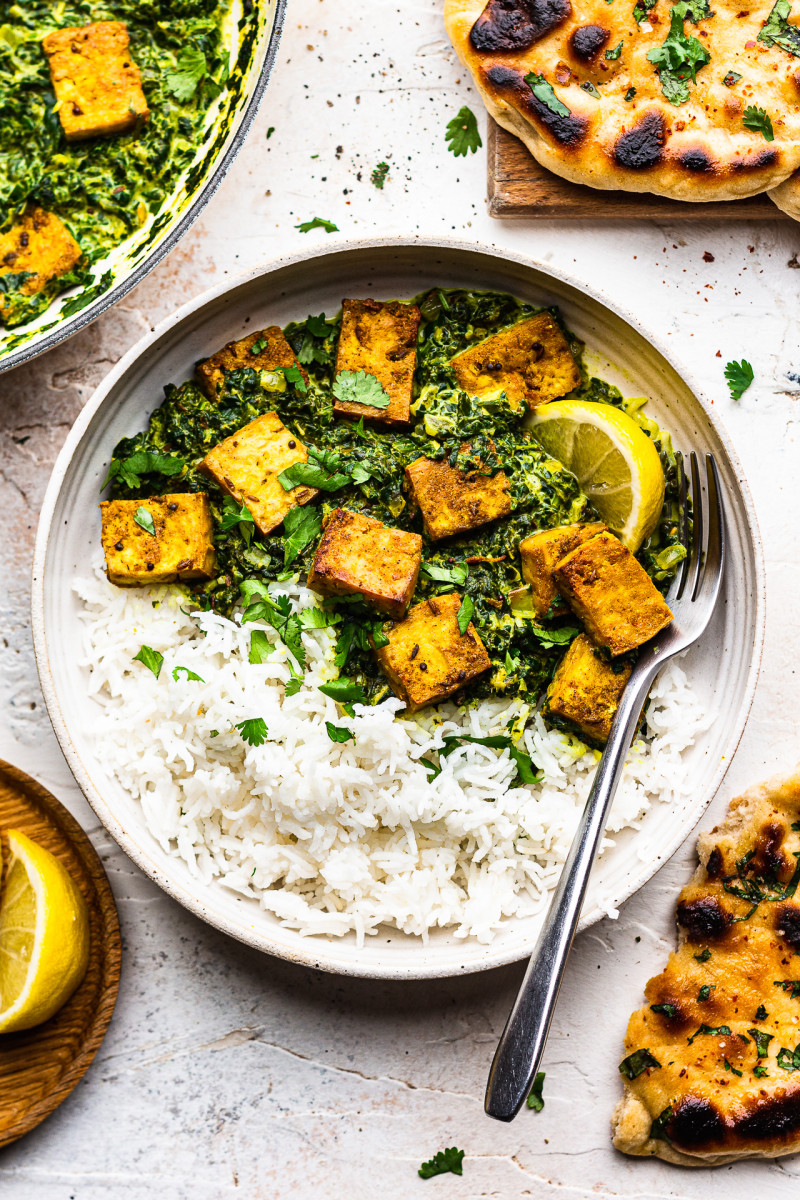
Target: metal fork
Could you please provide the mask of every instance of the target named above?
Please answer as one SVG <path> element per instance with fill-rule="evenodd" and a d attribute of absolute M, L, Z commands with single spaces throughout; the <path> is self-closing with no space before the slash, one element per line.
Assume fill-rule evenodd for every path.
<path fill-rule="evenodd" d="M 702 489 L 697 455 L 690 454 L 692 513 L 690 552 L 683 561 L 669 599 L 675 620 L 643 648 L 624 692 L 581 819 L 521 987 L 498 1046 L 489 1075 L 484 1110 L 497 1120 L 510 1121 L 519 1112 L 533 1085 L 546 1042 L 567 959 L 578 922 L 590 874 L 644 702 L 656 674 L 667 660 L 691 646 L 705 632 L 717 603 L 725 561 L 725 519 L 717 466 L 711 455 L 706 455 L 706 486 Z M 686 476 L 679 456 L 682 535 L 689 534 Z"/>

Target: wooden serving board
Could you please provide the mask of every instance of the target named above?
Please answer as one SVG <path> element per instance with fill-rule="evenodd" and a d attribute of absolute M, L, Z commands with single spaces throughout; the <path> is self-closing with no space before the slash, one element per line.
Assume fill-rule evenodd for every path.
<path fill-rule="evenodd" d="M 553 174 L 537 163 L 523 142 L 488 118 L 488 197 L 490 215 L 502 218 L 543 218 L 610 220 L 676 219 L 687 220 L 752 219 L 791 220 L 763 194 L 745 200 L 699 203 L 682 202 L 650 194 L 600 190 L 572 183 Z"/>
<path fill-rule="evenodd" d="M 92 1062 L 110 1023 L 118 991 L 121 960 L 121 939 L 115 902 L 103 867 L 90 841 L 73 817 L 45 788 L 19 770 L 0 760 L 0 829 L 18 829 L 61 859 L 87 900 L 90 923 L 90 958 L 87 973 L 81 985 L 60 1011 L 46 1023 L 28 1031 L 0 1035 L 0 1148 L 29 1132 L 56 1109 L 74 1089 Z"/>

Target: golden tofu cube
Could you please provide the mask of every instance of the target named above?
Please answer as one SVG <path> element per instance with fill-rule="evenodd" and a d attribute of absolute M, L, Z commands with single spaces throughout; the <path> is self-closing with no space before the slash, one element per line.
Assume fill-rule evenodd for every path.
<path fill-rule="evenodd" d="M 376 655 L 396 694 L 403 699 L 409 714 L 449 697 L 490 668 L 492 662 L 471 622 L 462 637 L 456 620 L 463 598 L 454 592 L 444 596 L 431 598 L 414 606 L 404 620 L 387 630 L 388 644 L 376 649 Z"/>
<path fill-rule="evenodd" d="M 47 35 L 41 43 L 49 65 L 61 125 L 68 141 L 126 133 L 149 117 L 149 109 L 142 89 L 140 73 L 130 54 L 127 26 L 123 22 L 111 21 L 62 28 Z"/>
<path fill-rule="evenodd" d="M 469 394 L 478 397 L 495 392 L 504 391 L 511 406 L 519 410 L 526 404 L 532 409 L 567 394 L 581 383 L 580 373 L 563 333 L 550 312 L 543 312 L 518 323 L 506 331 L 494 335 L 454 357 L 452 363 L 458 383 Z"/>
<path fill-rule="evenodd" d="M 216 482 L 220 488 L 249 510 L 259 531 L 265 535 L 281 524 L 288 511 L 296 505 L 307 503 L 317 495 L 317 490 L 300 484 L 287 492 L 277 478 L 280 474 L 293 464 L 307 462 L 308 456 L 305 446 L 281 421 L 276 412 L 268 412 L 247 425 L 213 448 L 200 464 L 198 469 Z"/>
<path fill-rule="evenodd" d="M 5 235 L 0 236 L 0 276 L 23 275 L 16 290 L 25 295 L 32 295 L 42 291 L 50 281 L 67 273 L 78 263 L 82 255 L 81 249 L 67 228 L 56 215 L 32 205 Z M 5 319 L 4 296 L 0 292 L 0 319 Z"/>
<path fill-rule="evenodd" d="M 384 409 L 353 402 L 334 400 L 334 414 L 355 417 L 392 426 L 404 426 L 409 423 L 416 355 L 417 334 L 420 322 L 420 310 L 413 304 L 344 299 L 343 314 L 337 352 L 336 371 L 364 372 L 375 377 L 390 397 L 390 404 Z"/>
<path fill-rule="evenodd" d="M 467 532 L 511 513 L 510 483 L 504 472 L 500 471 L 493 475 L 484 474 L 477 470 L 467 473 L 449 465 L 447 460 L 437 461 L 421 457 L 406 467 L 405 474 L 409 490 L 422 515 L 425 532 L 433 542 Z"/>
<path fill-rule="evenodd" d="M 360 594 L 370 604 L 393 619 L 401 619 L 409 605 L 417 580 L 421 563 L 422 540 L 420 535 L 389 527 L 360 513 L 337 508 L 330 516 L 315 555 L 308 580 L 308 586 L 322 595 Z"/>
<path fill-rule="evenodd" d="M 631 552 L 612 533 L 604 532 L 574 550 L 558 563 L 554 570 L 554 578 L 559 591 L 582 622 L 595 645 L 614 657 L 632 650 L 648 641 L 673 620 L 673 615 L 660 593 Z"/>
<path fill-rule="evenodd" d="M 107 575 L 110 582 L 121 587 L 140 586 L 211 577 L 216 566 L 211 514 L 208 497 L 201 493 L 180 493 L 138 500 L 114 500 L 101 503 L 103 549 L 105 554 Z M 138 513 L 146 525 L 151 518 L 155 531 L 154 535 L 135 519 Z"/>
<path fill-rule="evenodd" d="M 558 666 L 546 694 L 543 714 L 552 724 L 576 733 L 590 745 L 602 747 L 608 739 L 612 722 L 632 670 L 630 663 L 611 663 L 600 657 L 586 634 L 580 634 L 571 644 Z"/>
<path fill-rule="evenodd" d="M 553 576 L 553 570 L 557 563 L 579 546 L 607 529 L 604 524 L 596 522 L 588 524 L 577 524 L 539 531 L 522 540 L 519 545 L 522 578 L 529 584 L 535 613 L 540 617 L 562 615 L 568 609 L 560 599 Z"/>
<path fill-rule="evenodd" d="M 249 367 L 259 371 L 272 371 L 297 365 L 307 384 L 308 380 L 306 373 L 299 364 L 292 349 L 279 326 L 271 326 L 265 329 L 257 331 L 240 340 L 230 342 L 207 359 L 197 364 L 195 371 L 198 382 L 210 399 L 216 399 L 224 378 L 224 373 Z"/>

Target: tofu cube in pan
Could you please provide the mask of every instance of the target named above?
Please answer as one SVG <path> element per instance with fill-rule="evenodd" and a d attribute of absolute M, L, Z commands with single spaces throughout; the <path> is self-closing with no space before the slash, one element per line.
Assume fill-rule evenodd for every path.
<path fill-rule="evenodd" d="M 673 620 L 673 615 L 661 594 L 631 552 L 612 534 L 606 531 L 575 549 L 558 563 L 553 574 L 558 590 L 581 621 L 595 645 L 613 657 L 629 652 L 648 641 Z"/>
<path fill-rule="evenodd" d="M 336 373 L 347 371 L 367 373 L 375 377 L 390 397 L 389 406 L 382 408 L 334 399 L 334 414 L 359 418 L 389 426 L 402 427 L 409 424 L 416 356 L 417 335 L 420 322 L 420 311 L 414 304 L 345 299 L 337 352 Z"/>
<path fill-rule="evenodd" d="M 422 540 L 420 535 L 385 526 L 376 520 L 357 512 L 337 508 L 329 517 L 314 558 L 308 581 L 310 588 L 325 596 L 356 594 L 392 619 L 401 619 L 409 605 L 417 580 L 421 563 Z"/>
<path fill-rule="evenodd" d="M 268 412 L 247 425 L 213 448 L 199 465 L 199 470 L 215 481 L 220 488 L 249 510 L 260 533 L 266 535 L 280 525 L 291 508 L 299 504 L 305 504 L 317 495 L 317 490 L 301 485 L 286 491 L 277 477 L 290 466 L 308 461 L 306 446 L 281 422 L 276 412 Z"/>
<path fill-rule="evenodd" d="M 633 667 L 627 662 L 611 663 L 601 657 L 586 634 L 580 634 L 571 644 L 558 666 L 546 693 L 543 714 L 552 724 L 574 732 L 588 744 L 600 747 L 606 744 L 619 703 Z"/>
<path fill-rule="evenodd" d="M 411 608 L 405 619 L 387 630 L 388 644 L 376 649 L 376 655 L 396 694 L 403 699 L 409 714 L 447 698 L 488 670 L 492 664 L 474 626 L 470 622 L 464 634 L 460 633 L 457 618 L 463 599 L 456 592 L 423 601 Z"/>
<path fill-rule="evenodd" d="M 67 273 L 77 264 L 81 257 L 81 249 L 67 228 L 56 215 L 34 205 L 28 208 L 22 216 L 0 240 L 0 277 L 8 275 L 23 275 L 18 288 L 12 288 L 26 295 L 32 295 L 43 290 L 50 281 Z M 6 313 L 2 293 L 0 293 L 0 319 L 5 319 Z"/>
<path fill-rule="evenodd" d="M 201 493 L 177 493 L 143 499 L 106 501 L 100 504 L 102 519 L 102 544 L 105 555 L 107 576 L 110 582 L 122 588 L 212 577 L 215 567 L 215 555 L 211 514 L 208 497 Z M 147 524 L 147 515 L 151 518 L 155 533 L 151 534 L 135 519 L 140 510 L 145 510 L 140 516 Z"/>
<path fill-rule="evenodd" d="M 277 369 L 298 366 L 306 382 L 308 378 L 304 370 L 300 367 L 293 350 L 279 326 L 271 326 L 238 340 L 229 342 L 213 355 L 197 364 L 195 371 L 198 382 L 210 399 L 216 399 L 223 381 L 225 373 L 249 367 L 259 371 L 273 371 Z"/>
<path fill-rule="evenodd" d="M 50 33 L 43 39 L 42 46 L 48 61 L 60 121 L 67 141 L 124 134 L 149 117 L 148 104 L 142 89 L 140 72 L 130 53 L 128 30 L 124 22 L 104 21 L 80 26 L 69 26 Z"/>
<path fill-rule="evenodd" d="M 521 541 L 519 545 L 522 577 L 530 587 L 534 611 L 540 617 L 561 615 L 567 611 L 567 606 L 560 600 L 553 575 L 556 564 L 579 545 L 605 531 L 607 527 L 603 523 L 595 522 L 587 524 L 576 524 L 538 531 Z"/>
<path fill-rule="evenodd" d="M 504 472 L 500 471 L 492 476 L 475 471 L 466 473 L 444 461 L 419 458 L 405 469 L 406 480 L 413 499 L 421 511 L 425 532 L 432 542 L 467 532 L 511 513 L 510 483 Z"/>
<path fill-rule="evenodd" d="M 503 390 L 514 409 L 533 408 L 566 395 L 580 384 L 580 372 L 563 334 L 550 312 L 543 312 L 522 321 L 505 331 L 495 334 L 453 358 L 452 365 L 459 385 L 471 395 L 478 397 Z"/>

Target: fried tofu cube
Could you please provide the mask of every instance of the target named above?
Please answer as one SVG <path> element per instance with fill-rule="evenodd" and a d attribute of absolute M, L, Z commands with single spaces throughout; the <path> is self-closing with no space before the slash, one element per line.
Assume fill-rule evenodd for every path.
<path fill-rule="evenodd" d="M 583 740 L 593 746 L 602 747 L 606 742 L 623 692 L 632 672 L 632 665 L 628 663 L 610 663 L 599 655 L 587 635 L 581 633 L 571 644 L 558 666 L 546 694 L 543 714 L 552 724 L 576 733 Z"/>
<path fill-rule="evenodd" d="M 673 615 L 662 596 L 645 571 L 628 549 L 612 534 L 606 531 L 575 549 L 557 564 L 553 573 L 558 590 L 578 617 L 595 645 L 613 657 L 629 652 L 648 641 L 673 620 Z"/>
<path fill-rule="evenodd" d="M 291 508 L 308 503 L 318 494 L 317 490 L 303 485 L 286 490 L 277 477 L 291 465 L 308 462 L 308 454 L 304 445 L 281 421 L 276 412 L 268 412 L 247 425 L 213 448 L 200 464 L 198 469 L 217 483 L 220 488 L 249 510 L 260 533 L 266 535 L 280 525 Z"/>
<path fill-rule="evenodd" d="M 420 535 L 389 527 L 363 514 L 337 508 L 329 517 L 314 558 L 308 581 L 310 588 L 325 596 L 358 594 L 380 611 L 397 620 L 402 618 L 410 602 L 420 570 L 422 542 Z"/>
<path fill-rule="evenodd" d="M 124 22 L 110 21 L 62 28 L 49 34 L 43 39 L 42 46 L 48 61 L 60 121 L 67 141 L 126 133 L 149 117 L 149 108 L 142 89 L 140 72 L 130 53 L 128 30 Z"/>
<path fill-rule="evenodd" d="M 382 408 L 335 399 L 333 412 L 337 415 L 358 418 L 391 426 L 404 426 L 409 423 L 416 355 L 417 335 L 421 317 L 419 309 L 413 304 L 344 299 L 343 314 L 337 353 L 336 372 L 364 372 L 375 377 L 390 397 L 389 406 Z"/>
<path fill-rule="evenodd" d="M 405 701 L 407 713 L 411 714 L 428 705 L 439 702 L 452 695 L 489 669 L 491 661 L 473 625 L 469 624 L 463 637 L 459 630 L 457 618 L 463 598 L 455 592 L 444 596 L 432 598 L 413 606 L 404 620 L 387 630 L 388 644 L 376 649 L 376 655 L 396 694 Z"/>
<path fill-rule="evenodd" d="M 43 291 L 50 281 L 67 273 L 78 263 L 82 255 L 81 249 L 67 228 L 57 216 L 37 206 L 31 206 L 6 234 L 0 236 L 0 276 L 20 275 L 19 286 L 10 288 L 27 296 Z M 5 320 L 7 311 L 2 292 L 0 295 L 0 319 Z"/>
<path fill-rule="evenodd" d="M 122 588 L 211 577 L 216 569 L 212 521 L 208 497 L 201 493 L 179 493 L 139 500 L 114 500 L 101 503 L 103 549 L 105 554 L 107 575 L 110 582 Z M 146 527 L 151 519 L 155 534 L 151 534 Z"/>
<path fill-rule="evenodd" d="M 197 364 L 195 372 L 199 384 L 211 400 L 216 399 L 224 378 L 225 373 L 245 368 L 252 368 L 258 371 L 270 371 L 297 366 L 307 384 L 308 376 L 296 359 L 294 352 L 279 326 L 272 326 L 257 331 L 239 340 L 230 342 L 207 359 Z"/>
<path fill-rule="evenodd" d="M 511 509 L 510 481 L 501 470 L 494 475 L 483 474 L 478 470 L 466 473 L 450 465 L 447 460 L 438 461 L 420 457 L 404 470 L 410 492 L 422 515 L 425 532 L 433 542 L 472 530 L 509 514 Z"/>
<path fill-rule="evenodd" d="M 557 563 L 578 546 L 608 529 L 604 524 L 596 522 L 587 524 L 576 524 L 539 531 L 522 540 L 519 545 L 522 578 L 529 584 L 535 613 L 540 617 L 561 615 L 567 611 L 567 607 L 560 599 L 553 576 L 553 570 Z"/>
<path fill-rule="evenodd" d="M 531 409 L 566 395 L 580 384 L 580 373 L 563 333 L 550 312 L 542 312 L 492 336 L 454 357 L 452 363 L 458 383 L 469 394 L 477 397 L 504 390 L 511 407 L 521 410 L 526 403 Z"/>

